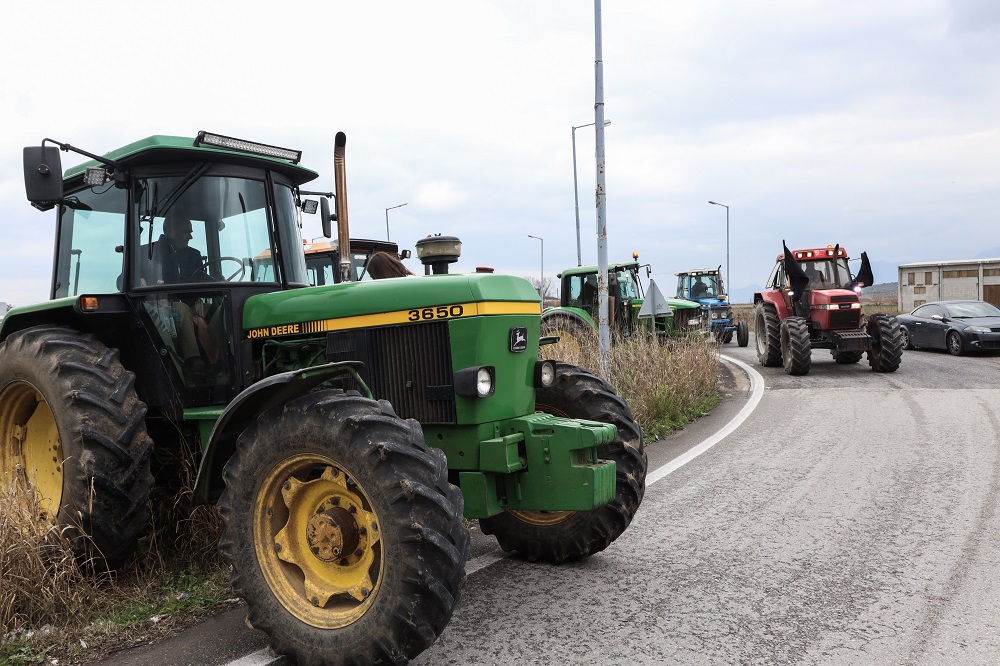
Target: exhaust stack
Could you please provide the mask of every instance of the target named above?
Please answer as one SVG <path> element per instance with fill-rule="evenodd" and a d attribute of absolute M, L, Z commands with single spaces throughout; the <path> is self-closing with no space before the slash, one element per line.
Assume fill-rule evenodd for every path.
<path fill-rule="evenodd" d="M 342 282 L 351 281 L 350 243 L 345 162 L 345 155 L 346 135 L 342 132 L 338 132 L 335 137 L 334 160 L 334 172 L 336 196 L 335 200 L 337 220 L 340 275 Z"/>

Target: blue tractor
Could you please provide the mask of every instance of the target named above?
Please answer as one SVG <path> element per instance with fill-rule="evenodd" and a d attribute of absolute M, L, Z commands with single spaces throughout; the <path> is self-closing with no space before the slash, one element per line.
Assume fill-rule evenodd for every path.
<path fill-rule="evenodd" d="M 731 341 L 735 332 L 738 345 L 745 348 L 748 344 L 749 336 L 748 324 L 743 321 L 735 322 L 721 275 L 721 267 L 714 269 L 694 269 L 676 273 L 678 278 L 676 297 L 699 303 L 709 328 L 709 332 L 721 343 L 727 343 Z"/>

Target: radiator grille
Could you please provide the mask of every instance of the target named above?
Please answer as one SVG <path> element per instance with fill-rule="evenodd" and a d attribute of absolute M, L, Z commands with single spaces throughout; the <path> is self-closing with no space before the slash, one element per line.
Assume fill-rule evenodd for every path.
<path fill-rule="evenodd" d="M 842 311 L 830 311 L 829 318 L 829 325 L 831 329 L 859 328 L 860 322 L 861 310 L 844 310 Z"/>
<path fill-rule="evenodd" d="M 858 297 L 851 295 L 835 295 L 830 298 L 831 303 L 849 303 L 858 302 Z"/>
<path fill-rule="evenodd" d="M 448 424 L 456 421 L 448 322 L 425 323 L 329 333 L 327 337 L 327 361 L 361 360 L 366 365 L 361 374 L 375 397 L 389 400 L 398 415 L 404 418 L 413 418 L 428 424 Z M 352 380 L 347 380 L 345 388 L 356 388 Z"/>

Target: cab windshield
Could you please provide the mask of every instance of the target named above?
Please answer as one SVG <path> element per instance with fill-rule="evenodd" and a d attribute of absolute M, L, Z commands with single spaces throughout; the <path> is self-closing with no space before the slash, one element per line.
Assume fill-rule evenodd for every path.
<path fill-rule="evenodd" d="M 633 271 L 625 269 L 617 271 L 617 279 L 621 298 L 625 300 L 632 300 L 640 298 L 637 282 L 637 278 Z"/>
<path fill-rule="evenodd" d="M 136 179 L 135 219 L 138 229 L 132 285 L 140 288 L 176 284 L 226 282 L 306 283 L 304 259 L 301 253 L 294 192 L 285 185 L 275 185 L 273 232 L 268 213 L 267 182 L 263 179 L 209 175 L 198 176 L 199 165 L 186 174 Z M 287 248 L 285 263 L 272 261 L 280 244 Z"/>
<path fill-rule="evenodd" d="M 831 258 L 813 261 L 801 261 L 800 265 L 809 278 L 809 289 L 823 290 L 838 289 L 851 289 L 853 285 L 850 271 L 846 258 L 839 258 L 835 260 Z"/>
<path fill-rule="evenodd" d="M 718 298 L 722 292 L 720 288 L 718 275 L 708 274 L 700 274 L 695 276 L 689 275 L 680 275 L 678 281 L 678 294 L 680 298 L 692 299 L 713 298 Z"/>

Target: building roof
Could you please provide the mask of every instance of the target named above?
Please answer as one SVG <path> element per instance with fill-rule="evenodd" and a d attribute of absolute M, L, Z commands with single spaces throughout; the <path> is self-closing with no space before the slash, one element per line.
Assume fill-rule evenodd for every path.
<path fill-rule="evenodd" d="M 951 260 L 938 261 L 918 262 L 899 265 L 899 269 L 939 266 L 950 266 L 959 265 L 1000 263 L 1000 258 L 987 258 L 985 259 Z"/>

